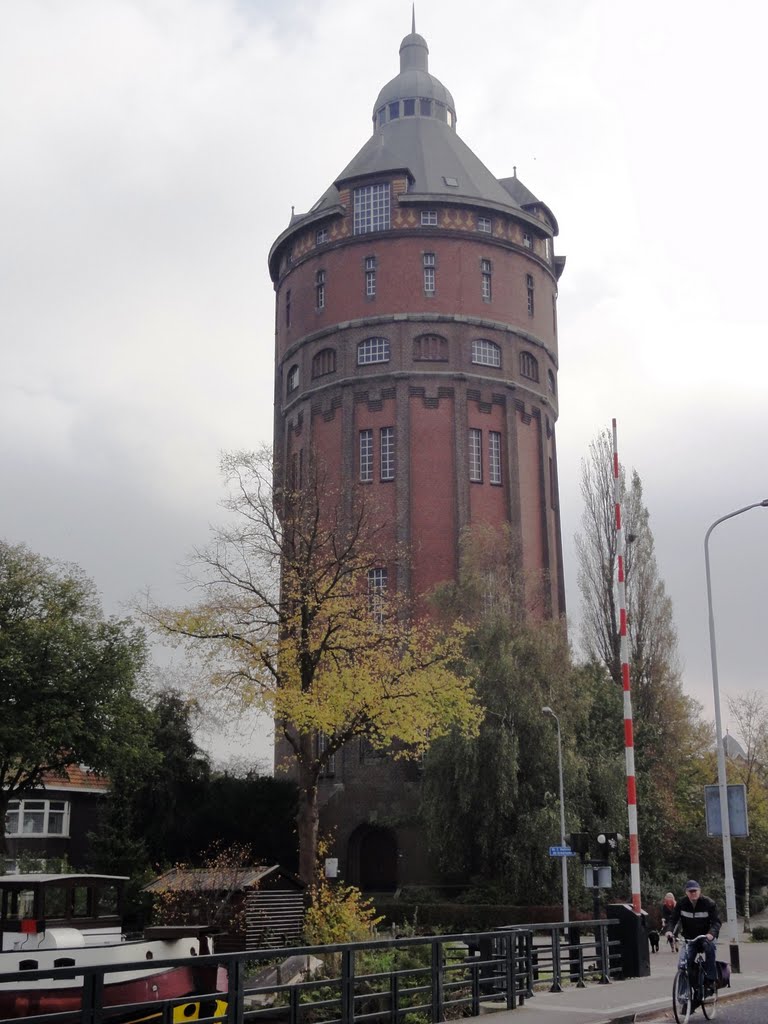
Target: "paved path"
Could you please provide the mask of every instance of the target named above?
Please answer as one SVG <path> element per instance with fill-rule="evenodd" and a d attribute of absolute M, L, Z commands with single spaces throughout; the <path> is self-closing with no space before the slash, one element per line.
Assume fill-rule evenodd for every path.
<path fill-rule="evenodd" d="M 665 1019 L 661 1011 L 668 1010 L 672 1020 L 671 1001 L 673 981 L 678 956 L 663 948 L 658 954 L 651 954 L 651 977 L 622 980 L 606 985 L 591 983 L 584 989 L 569 986 L 561 993 L 540 992 L 513 1011 L 501 1011 L 485 1017 L 484 1024 L 572 1024 L 622 1023 L 651 1019 Z M 768 990 L 768 944 L 740 940 L 741 974 L 732 974 L 730 989 L 721 990 L 719 1004 L 753 991 Z M 728 944 L 721 940 L 718 949 L 718 959 L 727 960 Z M 701 1014 L 697 1011 L 695 1021 L 703 1021 Z"/>

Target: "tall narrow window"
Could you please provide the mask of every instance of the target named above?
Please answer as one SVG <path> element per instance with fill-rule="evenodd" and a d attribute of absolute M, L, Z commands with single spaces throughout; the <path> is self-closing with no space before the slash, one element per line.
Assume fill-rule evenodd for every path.
<path fill-rule="evenodd" d="M 324 777 L 334 777 L 336 769 L 336 755 L 333 753 L 326 756 L 323 766 L 321 770 Z M 321 731 L 317 733 L 317 751 L 319 758 L 326 754 L 328 746 L 328 735 Z"/>
<path fill-rule="evenodd" d="M 490 259 L 481 259 L 480 263 L 481 267 L 481 293 L 484 301 L 490 301 L 492 297 L 492 267 Z"/>
<path fill-rule="evenodd" d="M 482 430 L 470 427 L 469 432 L 469 479 L 473 482 L 482 482 Z"/>
<path fill-rule="evenodd" d="M 365 295 L 369 298 L 375 297 L 376 293 L 376 256 L 370 256 L 365 258 L 364 264 L 365 282 Z"/>
<path fill-rule="evenodd" d="M 299 384 L 299 366 L 295 364 L 289 369 L 286 382 L 286 389 L 289 394 L 298 388 Z"/>
<path fill-rule="evenodd" d="M 353 233 L 357 234 L 388 229 L 390 225 L 390 187 L 388 183 L 362 187 L 354 190 L 353 201 Z"/>
<path fill-rule="evenodd" d="M 383 622 L 384 614 L 385 597 L 387 589 L 387 568 L 373 568 L 368 571 L 368 587 L 369 607 L 375 621 L 379 623 Z"/>
<path fill-rule="evenodd" d="M 373 479 L 373 431 L 370 429 L 366 429 L 359 432 L 359 478 L 361 482 L 371 482 Z"/>
<path fill-rule="evenodd" d="M 552 296 L 552 308 L 553 330 L 556 339 L 557 337 L 557 321 L 556 298 L 554 294 Z"/>
<path fill-rule="evenodd" d="M 489 431 L 488 438 L 489 480 L 491 485 L 500 485 L 502 481 L 501 440 L 501 433 L 496 431 Z"/>
<path fill-rule="evenodd" d="M 316 281 L 315 285 L 316 297 L 316 309 L 321 310 L 325 308 L 325 300 L 326 296 L 325 289 L 325 285 L 326 277 L 325 270 L 318 270 L 316 273 Z"/>
<path fill-rule="evenodd" d="M 335 372 L 336 368 L 336 353 L 334 349 L 330 348 L 326 348 L 315 354 L 312 361 L 312 375 L 313 379 Z"/>
<path fill-rule="evenodd" d="M 551 369 L 547 371 L 547 379 L 548 389 L 551 394 L 556 395 L 556 382 L 554 374 Z"/>
<path fill-rule="evenodd" d="M 380 478 L 383 482 L 395 479 L 395 430 L 393 426 L 380 428 Z"/>
<path fill-rule="evenodd" d="M 550 238 L 546 237 L 544 241 L 545 257 L 547 261 L 551 261 L 552 257 L 552 242 Z"/>
<path fill-rule="evenodd" d="M 539 369 L 537 360 L 531 353 L 524 351 L 520 353 L 520 370 L 521 376 L 538 383 L 539 377 Z"/>
<path fill-rule="evenodd" d="M 424 253 L 423 260 L 424 292 L 428 295 L 433 295 L 435 292 L 435 277 L 436 259 L 434 253 Z"/>
<path fill-rule="evenodd" d="M 526 276 L 527 302 L 527 310 L 530 317 L 534 317 L 534 280 L 532 275 L 528 274 Z"/>
<path fill-rule="evenodd" d="M 290 327 L 291 323 L 291 291 L 289 288 L 286 292 L 285 301 L 285 319 L 286 327 Z"/>

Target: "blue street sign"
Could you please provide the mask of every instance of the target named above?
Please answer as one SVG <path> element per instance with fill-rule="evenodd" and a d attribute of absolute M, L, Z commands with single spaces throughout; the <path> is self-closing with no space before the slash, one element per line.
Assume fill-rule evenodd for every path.
<path fill-rule="evenodd" d="M 566 846 L 551 846 L 549 849 L 549 856 L 554 857 L 563 857 L 574 856 L 576 855 L 570 847 Z"/>

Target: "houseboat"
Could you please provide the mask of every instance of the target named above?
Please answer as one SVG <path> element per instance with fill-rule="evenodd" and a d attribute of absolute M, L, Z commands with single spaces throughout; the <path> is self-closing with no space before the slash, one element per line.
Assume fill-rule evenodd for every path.
<path fill-rule="evenodd" d="M 104 975 L 102 1006 L 121 1007 L 120 1020 L 148 1020 L 151 1007 L 132 1017 L 127 1004 L 151 1002 L 226 991 L 226 973 L 220 966 L 196 964 L 196 958 L 213 952 L 209 928 L 193 926 L 147 928 L 140 939 L 127 938 L 122 931 L 123 888 L 127 879 L 120 876 L 73 874 L 19 874 L 0 876 L 0 1021 L 51 1013 L 77 1013 L 83 1006 L 83 975 L 77 973 L 77 968 L 104 967 L 115 968 Z M 48 978 L 6 981 L 7 974 L 69 968 L 71 973 Z M 182 964 L 161 968 L 153 966 L 153 961 L 184 960 Z M 146 969 L 120 970 L 121 966 L 145 961 Z M 218 1013 L 223 1001 L 212 997 L 213 1013 Z M 186 1007 L 180 1017 L 191 1020 L 194 1009 Z M 119 1019 L 107 1013 L 107 1019 Z"/>

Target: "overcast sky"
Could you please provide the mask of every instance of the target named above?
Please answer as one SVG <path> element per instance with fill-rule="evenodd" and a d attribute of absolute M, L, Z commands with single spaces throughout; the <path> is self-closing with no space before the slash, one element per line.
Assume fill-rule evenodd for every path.
<path fill-rule="evenodd" d="M 306 212 L 368 138 L 373 100 L 399 69 L 398 44 L 410 29 L 411 5 L 371 0 L 2 0 L 0 10 L 0 283 L 0 536 L 56 558 L 77 562 L 97 581 L 107 610 L 118 612 L 147 585 L 164 601 L 184 600 L 177 566 L 217 517 L 219 450 L 268 443 L 272 432 L 273 294 L 265 257 L 292 212 Z M 517 174 L 555 213 L 562 229 L 554 251 L 569 258 L 560 285 L 559 463 L 569 614 L 576 642 L 579 604 L 572 541 L 580 521 L 579 464 L 595 434 L 617 416 L 621 460 L 642 475 L 663 578 L 674 601 L 686 689 L 713 715 L 702 542 L 708 524 L 729 511 L 768 496 L 768 338 L 762 250 L 768 219 L 764 133 L 765 12 L 753 4 L 602 0 L 488 0 L 477 9 L 453 0 L 419 0 L 416 26 L 430 46 L 430 69 L 455 96 L 459 133 L 497 177 Z M 725 695 L 766 688 L 763 648 L 768 510 L 758 509 L 718 528 L 711 542 L 721 687 Z M 233 739 L 216 751 L 263 754 L 267 743 Z"/>

